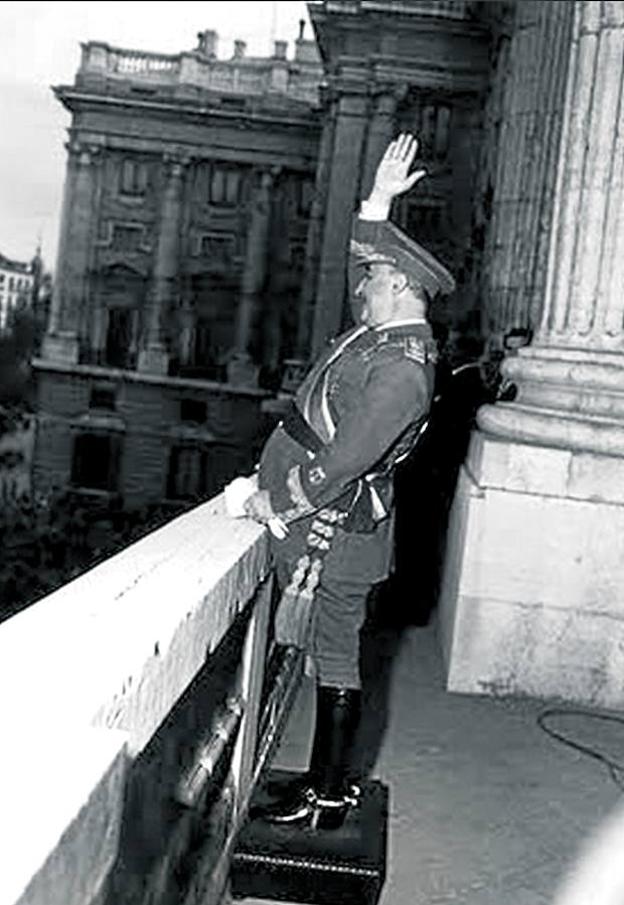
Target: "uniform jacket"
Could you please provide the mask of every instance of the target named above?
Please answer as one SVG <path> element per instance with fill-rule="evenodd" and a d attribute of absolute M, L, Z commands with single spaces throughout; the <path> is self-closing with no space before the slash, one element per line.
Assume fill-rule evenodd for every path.
<path fill-rule="evenodd" d="M 423 321 L 388 324 L 373 328 L 356 328 L 337 338 L 313 368 L 297 393 L 295 406 L 320 441 L 320 449 L 316 452 L 287 433 L 283 425 L 278 426 L 266 444 L 260 465 L 259 486 L 270 491 L 272 509 L 289 521 L 305 516 L 325 506 L 353 509 L 357 503 L 363 531 L 371 531 L 371 521 L 381 521 L 390 513 L 392 499 L 392 468 L 398 458 L 409 451 L 428 414 L 433 387 L 435 348 L 428 325 Z"/>
<path fill-rule="evenodd" d="M 324 572 L 344 579 L 379 581 L 389 573 L 392 556 L 392 469 L 398 458 L 412 447 L 428 415 L 433 389 L 436 348 L 426 321 L 408 321 L 382 325 L 376 328 L 356 327 L 332 341 L 314 365 L 296 395 L 295 409 L 317 442 L 308 444 L 301 436 L 295 440 L 282 423 L 273 432 L 263 449 L 258 476 L 259 488 L 269 490 L 272 509 L 291 526 L 286 540 L 272 540 L 277 562 L 285 564 L 287 572 L 294 567 L 307 544 L 308 531 L 317 511 L 326 507 L 348 513 L 347 521 L 338 529 L 325 558 Z M 377 242 L 379 228 L 357 219 L 352 237 L 365 244 Z M 349 262 L 349 280 L 352 287 L 359 281 L 358 254 L 352 253 Z"/>

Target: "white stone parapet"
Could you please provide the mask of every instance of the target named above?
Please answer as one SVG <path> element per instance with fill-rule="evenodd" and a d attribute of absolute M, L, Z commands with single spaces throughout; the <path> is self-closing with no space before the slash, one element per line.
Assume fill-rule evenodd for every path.
<path fill-rule="evenodd" d="M 225 515 L 222 497 L 217 497 L 167 524 L 0 625 L 0 682 L 4 691 L 0 710 L 4 738 L 0 751 L 0 841 L 4 861 L 0 877 L 0 901 L 6 905 L 88 905 L 99 897 L 117 856 L 128 775 L 137 757 L 163 725 L 250 601 L 255 600 L 242 658 L 232 678 L 243 706 L 243 718 L 233 759 L 233 819 L 243 811 L 257 765 L 253 763 L 268 623 L 268 592 L 256 593 L 269 572 L 266 530 L 247 519 L 234 521 Z"/>

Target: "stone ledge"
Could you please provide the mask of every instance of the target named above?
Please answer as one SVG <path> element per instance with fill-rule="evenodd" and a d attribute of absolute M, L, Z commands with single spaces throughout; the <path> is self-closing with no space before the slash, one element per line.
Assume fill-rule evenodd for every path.
<path fill-rule="evenodd" d="M 268 391 L 249 386 L 232 386 L 231 384 L 201 379 L 177 377 L 145 372 L 133 371 L 118 368 L 74 363 L 52 357 L 34 358 L 31 363 L 35 370 L 46 371 L 92 378 L 104 379 L 108 381 L 123 381 L 156 385 L 199 391 L 207 391 L 222 395 L 254 397 L 260 400 L 268 399 L 271 395 Z"/>
<path fill-rule="evenodd" d="M 0 626 L 0 686 L 17 690 L 3 701 L 0 712 L 4 725 L 20 725 L 25 717 L 38 719 L 43 725 L 89 726 L 95 723 L 128 731 L 131 754 L 142 748 L 249 600 L 268 571 L 268 547 L 265 529 L 248 520 L 233 520 L 225 516 L 223 498 L 219 496 L 172 521 L 20 613 Z"/>
<path fill-rule="evenodd" d="M 34 725 L 26 734 L 4 723 L 3 744 L 0 756 L 0 847 L 2 851 L 2 870 L 0 874 L 0 901 L 5 905 L 86 905 L 96 896 L 116 857 L 124 791 L 126 733 L 97 729 L 57 730 L 55 735 L 41 734 Z"/>
<path fill-rule="evenodd" d="M 498 489 L 518 493 L 534 494 L 603 503 L 624 504 L 624 458 L 617 455 L 602 454 L 588 451 L 539 445 L 521 441 L 511 442 L 478 430 L 473 432 L 465 466 L 474 479 L 477 486 L 483 490 Z"/>

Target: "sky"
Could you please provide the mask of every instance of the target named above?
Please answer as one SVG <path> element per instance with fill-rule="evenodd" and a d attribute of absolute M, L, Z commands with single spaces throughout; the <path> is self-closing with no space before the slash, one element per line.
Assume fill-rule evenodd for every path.
<path fill-rule="evenodd" d="M 194 48 L 199 30 L 214 29 L 220 34 L 219 57 L 230 57 L 235 37 L 247 41 L 249 55 L 269 55 L 274 39 L 288 40 L 290 57 L 302 17 L 306 22 L 306 37 L 312 37 L 305 2 L 179 2 L 130 2 L 126 0 L 111 2 L 64 2 L 8 2 L 0 4 L 0 34 L 3 38 L 0 59 L 0 254 L 22 261 L 30 260 L 40 240 L 46 268 L 55 268 L 66 153 L 64 147 L 70 116 L 52 94 L 51 85 L 72 84 L 80 62 L 80 42 L 99 40 L 123 48 L 173 53 Z"/>

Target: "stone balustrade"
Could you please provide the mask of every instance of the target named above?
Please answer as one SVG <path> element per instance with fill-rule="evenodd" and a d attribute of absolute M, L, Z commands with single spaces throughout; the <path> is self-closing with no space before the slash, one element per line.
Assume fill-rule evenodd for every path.
<path fill-rule="evenodd" d="M 290 705 L 301 666 L 298 658 L 271 659 L 270 683 L 266 681 L 267 641 L 270 621 L 271 579 L 265 530 L 247 520 L 234 521 L 225 516 L 222 497 L 215 498 L 157 530 L 2 624 L 0 630 L 3 744 L 0 749 L 0 843 L 3 853 L 0 894 L 3 905 L 112 905 L 117 902 L 192 905 L 219 901 L 226 886 L 230 852 L 250 795 Z"/>
<path fill-rule="evenodd" d="M 309 103 L 317 102 L 318 86 L 322 73 L 322 67 L 316 54 L 309 59 L 301 58 L 289 62 L 284 55 L 266 58 L 237 56 L 227 61 L 195 51 L 186 51 L 172 55 L 113 47 L 103 42 L 92 42 L 82 44 L 82 57 L 76 83 L 85 86 L 98 83 L 103 79 L 118 86 L 124 83 L 156 88 L 188 88 L 254 96 L 278 93 Z"/>

